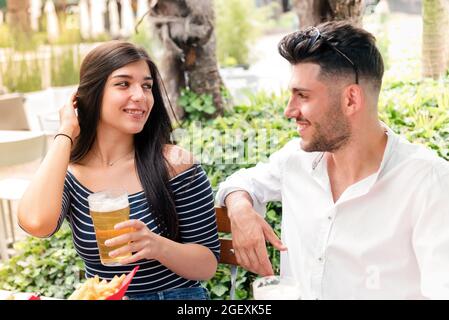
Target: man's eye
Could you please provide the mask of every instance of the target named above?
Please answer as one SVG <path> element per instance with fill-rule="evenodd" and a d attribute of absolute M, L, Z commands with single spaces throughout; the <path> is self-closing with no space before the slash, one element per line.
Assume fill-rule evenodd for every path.
<path fill-rule="evenodd" d="M 300 92 L 299 94 L 298 92 L 298 96 L 303 99 L 306 99 L 307 97 L 307 96 Z"/>

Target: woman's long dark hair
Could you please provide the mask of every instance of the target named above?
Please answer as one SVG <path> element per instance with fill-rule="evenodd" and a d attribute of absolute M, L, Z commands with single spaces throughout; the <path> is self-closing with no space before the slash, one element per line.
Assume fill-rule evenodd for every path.
<path fill-rule="evenodd" d="M 153 80 L 152 92 L 154 99 L 154 104 L 143 130 L 134 136 L 135 160 L 137 173 L 150 207 L 153 212 L 161 234 L 173 240 L 178 240 L 178 219 L 172 191 L 169 185 L 169 169 L 170 165 L 163 155 L 163 146 L 172 142 L 170 138 L 172 130 L 171 122 L 164 101 L 161 90 L 164 86 L 157 68 L 144 49 L 139 48 L 130 43 L 122 41 L 110 41 L 95 48 L 84 58 L 80 71 L 80 82 L 77 94 L 78 117 L 80 128 L 80 134 L 77 138 L 71 153 L 71 162 L 75 163 L 80 162 L 92 147 L 96 137 L 96 131 L 99 120 L 105 83 L 112 72 L 130 63 L 143 60 L 148 64 Z"/>

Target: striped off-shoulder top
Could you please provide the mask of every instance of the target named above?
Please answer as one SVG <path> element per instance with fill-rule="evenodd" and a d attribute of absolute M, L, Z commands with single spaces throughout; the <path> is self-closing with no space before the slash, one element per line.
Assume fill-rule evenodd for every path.
<path fill-rule="evenodd" d="M 115 276 L 130 272 L 138 264 L 139 269 L 128 289 L 127 293 L 138 293 L 153 292 L 177 288 L 200 286 L 200 282 L 183 278 L 170 270 L 156 260 L 142 260 L 130 265 L 118 266 L 105 266 L 100 263 L 100 258 L 93 225 L 88 206 L 87 198 L 92 192 L 81 184 L 71 172 L 67 172 L 65 180 L 62 209 L 57 228 L 53 233 L 59 229 L 62 223 L 66 219 L 71 227 L 75 249 L 85 263 L 85 270 L 87 279 L 97 274 L 100 278 L 110 280 Z M 169 184 L 173 193 L 179 220 L 180 243 L 195 243 L 205 246 L 211 250 L 218 260 L 220 247 L 217 230 L 214 206 L 214 198 L 210 183 L 205 172 L 198 163 L 169 180 Z M 138 219 L 144 222 L 152 232 L 160 234 L 159 228 L 143 191 L 129 195 L 130 211 L 130 219 Z"/>

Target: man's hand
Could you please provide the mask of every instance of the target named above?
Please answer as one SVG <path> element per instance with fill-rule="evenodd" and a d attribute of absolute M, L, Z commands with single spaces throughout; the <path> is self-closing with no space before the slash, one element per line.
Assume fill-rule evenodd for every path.
<path fill-rule="evenodd" d="M 287 249 L 276 235 L 271 227 L 252 207 L 251 200 L 249 200 L 249 195 L 245 192 L 239 191 L 230 194 L 226 199 L 226 204 L 228 208 L 228 214 L 230 218 L 231 224 L 233 244 L 237 261 L 244 268 L 254 273 L 265 276 L 274 274 L 272 266 L 268 257 L 266 245 L 265 241 L 269 241 L 275 248 L 282 251 Z"/>

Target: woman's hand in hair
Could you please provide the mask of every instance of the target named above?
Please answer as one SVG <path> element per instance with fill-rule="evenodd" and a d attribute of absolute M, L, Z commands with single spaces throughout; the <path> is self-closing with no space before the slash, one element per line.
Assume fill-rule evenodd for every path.
<path fill-rule="evenodd" d="M 161 252 L 161 241 L 166 238 L 152 232 L 141 220 L 129 220 L 115 225 L 115 229 L 118 230 L 132 228 L 133 231 L 127 233 L 108 240 L 105 243 L 106 246 L 118 246 L 123 245 L 123 246 L 111 252 L 109 256 L 114 257 L 121 256 L 132 253 L 132 256 L 121 260 L 120 264 L 129 264 L 145 259 L 149 260 L 152 259 L 157 259 Z"/>
<path fill-rule="evenodd" d="M 64 106 L 59 110 L 60 124 L 59 133 L 63 133 L 68 135 L 72 137 L 72 139 L 76 138 L 80 134 L 80 129 L 78 120 L 76 112 L 77 105 L 76 92 L 72 93 L 70 97 Z"/>

